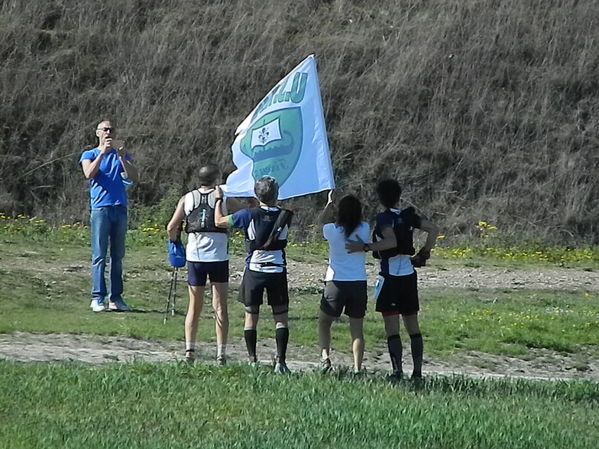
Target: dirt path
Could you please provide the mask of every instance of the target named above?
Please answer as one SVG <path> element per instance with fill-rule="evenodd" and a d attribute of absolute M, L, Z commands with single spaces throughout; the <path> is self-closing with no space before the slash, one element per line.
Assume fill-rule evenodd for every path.
<path fill-rule="evenodd" d="M 180 343 L 153 342 L 124 337 L 107 337 L 87 335 L 15 333 L 0 335 L 0 359 L 24 362 L 58 362 L 73 361 L 95 364 L 111 362 L 165 362 L 176 363 L 182 360 Z M 599 382 L 599 360 L 589 358 L 587 354 L 565 356 L 546 350 L 534 350 L 530 361 L 502 356 L 471 352 L 460 355 L 460 359 L 449 363 L 425 357 L 425 374 L 430 375 L 443 375 L 458 374 L 476 377 L 512 377 L 542 379 L 585 379 Z M 293 371 L 310 371 L 318 368 L 318 350 L 291 345 L 288 352 L 289 366 Z M 388 355 L 382 351 L 368 352 L 363 363 L 369 372 L 378 371 L 382 375 L 389 371 Z M 228 346 L 228 363 L 246 363 L 245 345 L 239 340 Z M 261 356 L 261 363 L 270 364 L 275 352 L 275 343 L 271 339 L 259 342 L 258 352 Z M 198 362 L 212 364 L 215 349 L 213 344 L 200 344 L 198 350 Z M 332 358 L 336 366 L 350 367 L 351 361 L 347 354 L 333 353 Z M 407 347 L 405 370 L 409 372 L 410 353 Z"/>
<path fill-rule="evenodd" d="M 181 360 L 180 343 L 152 342 L 122 337 L 107 337 L 84 335 L 14 333 L 0 335 L 0 359 L 28 362 L 76 361 L 92 363 L 145 361 L 152 362 L 176 362 Z M 599 361 L 588 354 L 565 355 L 546 350 L 531 349 L 528 360 L 472 352 L 463 354 L 450 362 L 425 358 L 425 372 L 429 374 L 461 374 L 470 376 L 497 377 L 507 376 L 546 379 L 587 379 L 599 382 Z M 478 289 L 491 288 L 514 289 L 555 289 L 599 292 L 599 272 L 561 268 L 524 269 L 456 267 L 434 264 L 419 270 L 419 282 L 422 287 L 441 287 Z M 289 283 L 292 288 L 321 288 L 325 265 L 289 261 Z M 305 371 L 317 368 L 317 349 L 292 346 L 289 350 L 289 365 L 292 370 Z M 364 364 L 369 371 L 387 372 L 389 368 L 388 355 L 382 349 L 366 353 Z M 241 340 L 229 345 L 228 351 L 230 363 L 242 363 L 246 360 L 245 346 Z M 275 351 L 274 341 L 266 340 L 260 343 L 259 353 L 264 363 L 269 363 Z M 214 349 L 213 345 L 200 345 L 199 358 L 201 363 L 212 363 Z M 242 272 L 242 260 L 231 260 L 231 283 L 239 282 Z M 347 354 L 334 354 L 334 362 L 339 366 L 349 366 L 351 362 Z M 369 284 L 373 283 L 377 273 L 375 264 L 368 266 Z M 405 356 L 408 372 L 410 357 L 408 347 Z"/>

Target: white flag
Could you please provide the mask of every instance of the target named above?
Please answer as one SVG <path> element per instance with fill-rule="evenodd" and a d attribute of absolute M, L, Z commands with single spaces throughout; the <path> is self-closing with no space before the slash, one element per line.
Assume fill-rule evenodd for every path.
<path fill-rule="evenodd" d="M 279 185 L 279 199 L 285 199 L 335 188 L 317 72 L 314 56 L 310 55 L 277 84 L 240 125 L 236 131 L 236 138 L 232 146 L 233 161 L 237 168 L 228 178 L 223 190 L 231 197 L 254 196 L 253 188 L 256 180 L 267 175 L 275 178 Z"/>

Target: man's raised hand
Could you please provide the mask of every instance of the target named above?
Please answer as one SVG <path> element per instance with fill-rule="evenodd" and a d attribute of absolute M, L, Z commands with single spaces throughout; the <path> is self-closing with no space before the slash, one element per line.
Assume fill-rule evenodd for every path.
<path fill-rule="evenodd" d="M 100 151 L 103 155 L 107 154 L 111 151 L 112 147 L 112 138 L 108 137 L 101 142 L 99 146 Z"/>

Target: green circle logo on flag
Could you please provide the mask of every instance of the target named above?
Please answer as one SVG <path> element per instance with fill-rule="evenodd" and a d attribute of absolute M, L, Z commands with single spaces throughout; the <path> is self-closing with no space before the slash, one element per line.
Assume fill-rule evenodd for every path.
<path fill-rule="evenodd" d="M 303 133 L 301 107 L 292 107 L 268 113 L 259 118 L 248 130 L 240 143 L 240 150 L 253 161 L 252 175 L 255 181 L 263 176 L 273 176 L 281 187 L 292 173 L 298 162 L 301 153 Z"/>

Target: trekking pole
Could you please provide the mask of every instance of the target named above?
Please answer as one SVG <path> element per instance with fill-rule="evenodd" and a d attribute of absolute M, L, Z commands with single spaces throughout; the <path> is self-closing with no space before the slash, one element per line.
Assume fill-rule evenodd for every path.
<path fill-rule="evenodd" d="M 170 286 L 166 306 L 163 319 L 163 324 L 166 324 L 167 319 L 168 315 L 169 309 L 171 309 L 171 301 L 174 303 L 175 297 L 174 293 L 176 289 L 176 278 L 177 268 L 173 268 L 173 272 L 171 273 Z M 172 310 L 174 316 L 174 304 Z"/>
<path fill-rule="evenodd" d="M 178 272 L 179 268 L 175 266 L 174 271 L 174 285 L 173 290 L 172 305 L 171 316 L 175 316 L 176 296 L 176 290 L 177 284 Z"/>

